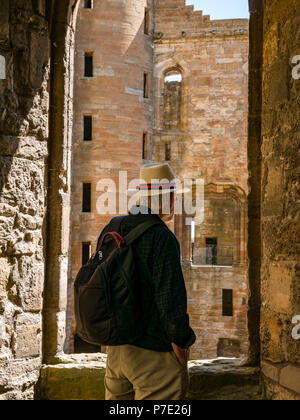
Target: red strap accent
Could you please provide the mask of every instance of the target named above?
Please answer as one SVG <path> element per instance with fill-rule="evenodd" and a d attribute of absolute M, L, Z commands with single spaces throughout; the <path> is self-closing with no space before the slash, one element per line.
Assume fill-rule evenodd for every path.
<path fill-rule="evenodd" d="M 106 236 L 110 235 L 113 236 L 113 237 L 117 243 L 119 249 L 120 247 L 121 249 L 120 241 L 124 242 L 125 241 L 123 237 L 116 232 L 110 232 L 106 233 L 102 239 L 100 246 L 100 248 L 101 248 L 106 237 Z"/>
<path fill-rule="evenodd" d="M 117 232 L 112 232 L 119 237 L 121 241 L 125 241 L 125 239 Z"/>

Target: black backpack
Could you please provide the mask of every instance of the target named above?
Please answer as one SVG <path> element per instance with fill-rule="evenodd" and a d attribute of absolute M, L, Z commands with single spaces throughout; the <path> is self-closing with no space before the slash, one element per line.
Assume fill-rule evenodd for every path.
<path fill-rule="evenodd" d="M 146 322 L 153 304 L 153 294 L 150 290 L 151 279 L 149 270 L 132 246 L 135 240 L 141 237 L 147 230 L 156 225 L 164 225 L 163 222 L 149 216 L 149 221 L 144 222 L 133 228 L 124 239 L 118 232 L 119 229 L 106 229 L 99 239 L 96 252 L 86 265 L 82 267 L 77 276 L 74 284 L 75 292 L 75 314 L 77 326 L 77 335 L 86 342 L 94 345 L 115 346 L 135 343 L 145 334 Z M 142 277 L 149 286 L 149 300 L 141 303 L 139 290 Z M 107 228 L 119 226 L 124 218 L 115 218 Z"/>

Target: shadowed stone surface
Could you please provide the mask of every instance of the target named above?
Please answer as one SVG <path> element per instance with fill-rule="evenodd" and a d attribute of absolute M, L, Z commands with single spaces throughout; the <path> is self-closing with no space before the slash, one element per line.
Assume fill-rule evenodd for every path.
<path fill-rule="evenodd" d="M 261 292 L 260 330 L 261 334 L 261 357 L 263 361 L 263 380 L 267 399 L 300 399 L 300 341 L 292 337 L 293 317 L 300 314 L 300 275 L 299 266 L 300 244 L 300 216 L 299 199 L 300 195 L 299 170 L 299 129 L 300 113 L 299 100 L 300 80 L 293 78 L 293 58 L 300 53 L 300 29 L 299 20 L 300 0 L 254 1 L 250 2 L 252 13 L 252 22 L 258 24 L 251 42 L 255 50 L 250 49 L 251 62 L 259 63 L 256 70 L 262 74 L 262 83 L 252 96 L 252 103 L 258 98 L 262 98 L 261 104 L 253 107 L 254 115 L 261 115 L 261 127 L 257 124 L 257 135 L 255 142 L 249 137 L 249 150 L 255 151 L 259 142 L 259 154 L 250 156 L 250 161 L 259 164 L 256 168 L 252 166 L 251 171 L 256 182 L 250 186 L 260 193 L 260 234 L 256 235 L 258 252 L 261 253 L 260 284 L 250 285 L 256 293 Z M 253 66 L 251 70 L 252 89 L 254 85 L 253 77 L 259 80 Z M 255 204 L 252 196 L 250 206 Z M 262 50 L 263 58 L 257 53 Z M 259 248 L 260 237 L 263 247 Z M 253 264 L 259 264 L 260 258 Z M 261 169 L 261 177 L 257 175 Z M 263 5 L 263 15 L 260 14 Z M 252 210 L 250 216 L 254 216 Z"/>

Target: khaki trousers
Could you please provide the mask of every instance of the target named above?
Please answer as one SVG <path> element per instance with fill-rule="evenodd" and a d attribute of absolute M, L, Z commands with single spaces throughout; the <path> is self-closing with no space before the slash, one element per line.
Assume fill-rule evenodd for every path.
<path fill-rule="evenodd" d="M 106 400 L 184 400 L 188 386 L 188 368 L 182 366 L 173 352 L 166 353 L 147 350 L 128 345 L 115 347 L 107 347 L 107 352 L 108 356 L 105 380 Z"/>

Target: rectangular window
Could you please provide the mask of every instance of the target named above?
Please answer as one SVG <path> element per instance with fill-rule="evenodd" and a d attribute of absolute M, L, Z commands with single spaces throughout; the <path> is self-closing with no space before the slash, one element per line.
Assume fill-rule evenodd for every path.
<path fill-rule="evenodd" d="M 89 183 L 83 183 L 83 187 L 82 206 L 82 212 L 86 213 L 90 213 L 91 211 L 91 184 Z"/>
<path fill-rule="evenodd" d="M 92 141 L 92 116 L 84 116 L 84 136 L 83 140 L 86 141 Z"/>
<path fill-rule="evenodd" d="M 93 5 L 92 2 L 92 0 L 84 0 L 84 8 L 89 9 L 91 9 Z"/>
<path fill-rule="evenodd" d="M 225 289 L 221 292 L 223 292 L 223 316 L 233 317 L 233 290 L 225 290 Z"/>
<path fill-rule="evenodd" d="M 218 251 L 217 242 L 217 238 L 206 238 L 206 264 L 209 265 L 217 265 L 217 257 Z"/>
<path fill-rule="evenodd" d="M 170 161 L 171 159 L 171 143 L 167 142 L 166 144 L 165 142 L 165 161 Z"/>
<path fill-rule="evenodd" d="M 145 35 L 149 35 L 150 33 L 150 9 L 148 8 L 145 9 L 144 27 L 144 33 Z"/>
<path fill-rule="evenodd" d="M 145 132 L 143 134 L 143 158 L 144 160 L 148 160 L 149 159 L 148 144 L 148 134 L 149 133 Z"/>
<path fill-rule="evenodd" d="M 87 77 L 93 77 L 93 53 L 85 53 L 84 73 L 84 76 Z"/>
<path fill-rule="evenodd" d="M 149 98 L 149 73 L 144 73 L 144 98 Z"/>
<path fill-rule="evenodd" d="M 83 242 L 82 245 L 82 265 L 85 265 L 89 260 L 91 256 L 91 243 L 89 242 Z"/>

